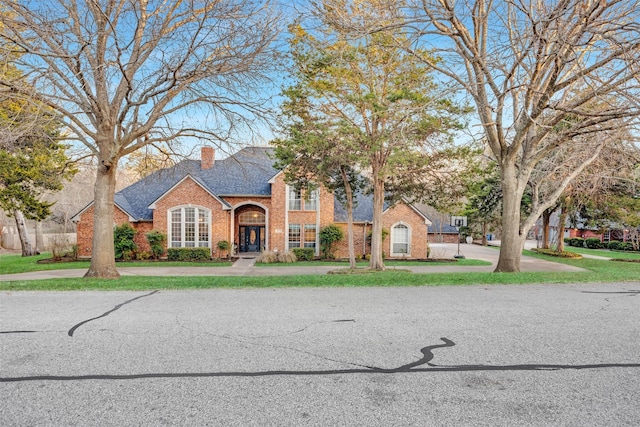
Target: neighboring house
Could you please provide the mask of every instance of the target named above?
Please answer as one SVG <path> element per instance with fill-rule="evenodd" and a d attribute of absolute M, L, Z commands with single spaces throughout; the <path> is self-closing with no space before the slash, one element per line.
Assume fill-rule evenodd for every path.
<path fill-rule="evenodd" d="M 205 147 L 201 150 L 201 161 L 186 160 L 170 168 L 157 171 L 115 194 L 114 225 L 130 223 L 136 231 L 135 241 L 140 250 L 150 250 L 144 234 L 154 229 L 167 234 L 167 247 L 209 247 L 216 256 L 218 242 L 225 240 L 233 244 L 237 254 L 258 252 L 264 250 L 285 251 L 301 247 L 314 248 L 316 254 L 320 253 L 319 232 L 323 227 L 334 223 L 346 230 L 346 215 L 344 209 L 334 196 L 322 187 L 308 196 L 285 183 L 283 173 L 273 167 L 273 149 L 266 147 L 245 148 L 223 160 L 215 160 L 213 148 Z M 383 214 L 383 227 L 390 232 L 383 243 L 386 257 L 426 258 L 428 226 L 432 224 L 424 213 L 408 204 L 400 203 L 386 208 Z M 361 257 L 370 252 L 369 244 L 372 216 L 372 196 L 359 195 L 354 217 L 356 254 Z M 74 216 L 77 227 L 79 256 L 91 257 L 93 232 L 93 202 Z M 339 257 L 347 257 L 346 237 L 335 254 Z"/>
<path fill-rule="evenodd" d="M 459 237 L 458 229 L 455 227 L 450 225 L 451 215 L 442 213 L 431 206 L 423 204 L 416 204 L 415 207 L 431 220 L 432 224 L 429 225 L 428 239 L 430 243 L 458 243 Z"/>
<path fill-rule="evenodd" d="M 618 224 L 614 223 L 610 223 L 607 227 L 599 228 L 588 225 L 580 218 L 574 223 L 571 218 L 567 217 L 565 224 L 561 231 L 563 238 L 597 238 L 604 243 L 615 240 L 625 242 L 630 241 L 630 234 L 629 230 L 624 229 Z M 550 216 L 549 233 L 549 239 L 552 244 L 558 240 L 559 222 L 559 212 L 557 211 Z M 533 231 L 537 240 L 541 242 L 543 233 L 542 222 L 540 218 L 536 223 Z"/>

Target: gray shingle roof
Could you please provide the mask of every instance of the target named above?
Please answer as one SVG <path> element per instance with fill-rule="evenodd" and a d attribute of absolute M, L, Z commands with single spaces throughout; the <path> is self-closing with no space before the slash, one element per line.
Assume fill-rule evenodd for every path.
<path fill-rule="evenodd" d="M 148 207 L 188 175 L 210 192 L 216 196 L 245 195 L 260 195 L 269 196 L 271 192 L 269 181 L 278 171 L 273 166 L 273 160 L 271 156 L 273 149 L 268 147 L 248 147 L 225 159 L 216 161 L 211 169 L 201 170 L 199 160 L 185 160 L 170 168 L 157 171 L 115 194 L 115 201 L 117 205 L 136 220 L 152 220 L 152 211 Z"/>
<path fill-rule="evenodd" d="M 354 200 L 355 204 L 353 215 L 353 222 L 371 222 L 373 218 L 373 194 L 365 194 L 357 193 Z M 334 222 L 347 222 L 347 213 L 345 208 L 338 199 L 336 196 L 334 199 Z"/>

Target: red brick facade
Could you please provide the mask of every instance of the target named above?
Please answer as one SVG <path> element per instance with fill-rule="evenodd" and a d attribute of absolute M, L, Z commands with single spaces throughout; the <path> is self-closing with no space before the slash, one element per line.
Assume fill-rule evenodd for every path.
<path fill-rule="evenodd" d="M 170 245 L 171 234 L 170 215 L 174 209 L 193 208 L 207 212 L 209 220 L 207 241 L 213 256 L 217 256 L 218 242 L 225 240 L 233 244 L 236 251 L 242 248 L 240 218 L 243 213 L 256 213 L 255 217 L 265 218 L 264 223 L 253 224 L 265 232 L 260 250 L 286 251 L 294 245 L 304 247 L 305 243 L 316 248 L 316 254 L 320 254 L 319 233 L 322 228 L 334 222 L 334 196 L 323 188 L 319 188 L 316 206 L 309 206 L 303 193 L 299 206 L 289 206 L 289 188 L 284 181 L 284 175 L 280 173 L 271 180 L 271 196 L 230 196 L 216 197 L 189 176 L 185 178 L 166 193 L 158 198 L 150 207 L 153 211 L 153 222 L 130 221 L 128 214 L 116 206 L 114 217 L 114 225 L 130 222 L 136 231 L 135 239 L 139 251 L 150 251 L 145 234 L 153 229 L 166 234 Z M 389 233 L 384 242 L 384 250 L 387 257 L 393 257 L 392 246 L 395 226 L 400 224 L 408 229 L 409 239 L 409 252 L 397 257 L 425 258 L 427 251 L 427 228 L 425 218 L 408 205 L 400 204 L 383 213 L 383 226 Z M 81 257 L 91 257 L 93 230 L 93 206 L 80 213 L 77 226 L 79 253 Z M 370 224 L 357 223 L 354 227 L 355 248 L 357 256 L 363 256 L 370 252 L 369 241 Z M 348 256 L 346 239 L 338 245 L 336 254 L 339 258 Z M 344 230 L 346 236 L 347 223 L 338 223 Z M 295 239 L 296 230 L 300 230 L 299 240 Z"/>

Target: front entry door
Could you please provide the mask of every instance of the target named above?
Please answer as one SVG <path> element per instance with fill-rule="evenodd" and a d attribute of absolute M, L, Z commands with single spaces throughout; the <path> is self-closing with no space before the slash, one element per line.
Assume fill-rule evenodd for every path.
<path fill-rule="evenodd" d="M 245 237 L 244 246 L 246 252 L 259 252 L 260 248 L 261 236 L 261 229 L 264 227 L 256 226 L 245 226 L 244 239 Z"/>

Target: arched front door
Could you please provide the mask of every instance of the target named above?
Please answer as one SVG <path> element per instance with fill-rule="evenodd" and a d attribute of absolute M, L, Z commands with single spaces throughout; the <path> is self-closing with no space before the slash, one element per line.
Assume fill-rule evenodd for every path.
<path fill-rule="evenodd" d="M 266 217 L 263 209 L 257 206 L 245 206 L 236 211 L 236 222 L 238 225 L 238 249 L 240 253 L 255 252 L 259 252 L 265 248 L 266 230 Z"/>

